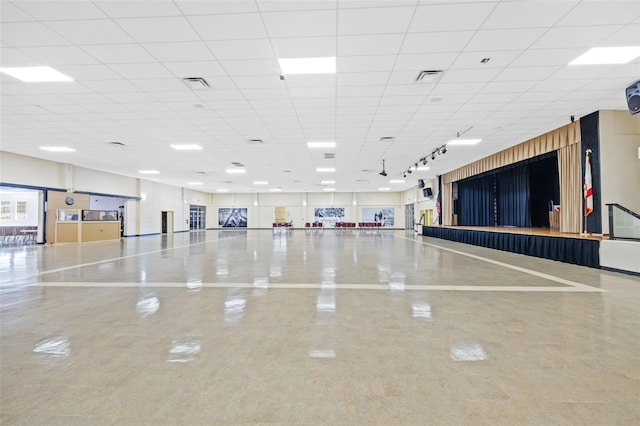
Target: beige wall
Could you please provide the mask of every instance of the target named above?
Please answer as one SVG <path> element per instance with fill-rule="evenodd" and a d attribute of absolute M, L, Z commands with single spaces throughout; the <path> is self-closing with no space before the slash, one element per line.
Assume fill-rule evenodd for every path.
<path fill-rule="evenodd" d="M 609 231 L 607 203 L 616 203 L 640 213 L 640 160 L 638 156 L 638 150 L 640 146 L 640 114 L 630 115 L 628 111 L 600 111 L 599 133 L 600 155 L 601 189 L 601 203 L 603 233 L 608 235 Z"/>
<path fill-rule="evenodd" d="M 46 222 L 45 243 L 55 243 L 55 226 L 58 209 L 89 209 L 90 203 L 90 195 L 86 194 L 70 193 L 59 191 L 48 191 L 46 213 Z M 70 206 L 65 203 L 65 198 L 71 196 L 74 200 L 74 204 Z"/>

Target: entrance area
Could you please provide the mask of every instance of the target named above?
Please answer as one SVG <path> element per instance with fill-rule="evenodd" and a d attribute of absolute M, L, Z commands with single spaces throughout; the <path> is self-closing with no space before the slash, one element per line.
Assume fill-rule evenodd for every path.
<path fill-rule="evenodd" d="M 206 229 L 206 206 L 190 205 L 190 230 L 197 230 Z"/>

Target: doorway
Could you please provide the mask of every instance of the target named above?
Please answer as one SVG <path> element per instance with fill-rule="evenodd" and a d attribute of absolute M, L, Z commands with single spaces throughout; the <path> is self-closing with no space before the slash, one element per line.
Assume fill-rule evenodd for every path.
<path fill-rule="evenodd" d="M 190 230 L 197 230 L 206 229 L 206 206 L 190 205 Z"/>
<path fill-rule="evenodd" d="M 409 205 L 405 205 L 405 225 L 404 229 L 407 230 L 414 230 L 414 223 L 415 219 L 414 210 L 414 204 L 407 204 Z"/>
<path fill-rule="evenodd" d="M 173 211 L 162 211 L 161 214 L 161 230 L 162 234 L 171 234 L 174 232 L 173 215 Z"/>

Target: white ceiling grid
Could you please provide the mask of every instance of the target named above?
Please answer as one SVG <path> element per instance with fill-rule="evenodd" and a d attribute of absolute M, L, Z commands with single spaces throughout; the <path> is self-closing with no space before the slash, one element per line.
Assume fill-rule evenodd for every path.
<path fill-rule="evenodd" d="M 157 169 L 162 173 L 144 178 L 178 186 L 203 180 L 202 190 L 262 191 L 251 182 L 262 179 L 286 191 L 321 191 L 320 179 L 335 179 L 337 191 L 370 191 L 378 188 L 460 132 L 484 140 L 473 147 L 454 147 L 430 163 L 430 171 L 414 173 L 398 191 L 415 185 L 414 177 L 430 178 L 568 123 L 571 115 L 579 117 L 600 109 L 626 109 L 624 89 L 640 77 L 640 60 L 624 65 L 570 66 L 566 64 L 592 47 L 640 45 L 640 2 L 576 0 L 540 2 L 531 0 L 403 1 L 352 0 L 282 1 L 264 0 L 204 1 L 1 1 L 1 67 L 48 65 L 76 80 L 71 83 L 25 83 L 1 74 L 1 150 L 136 177 L 140 169 Z M 278 58 L 337 56 L 336 75 L 290 75 L 281 80 Z M 440 79 L 433 83 L 414 83 L 420 70 L 444 70 Z M 211 88 L 194 90 L 183 83 L 185 77 L 205 77 Z M 307 141 L 336 140 L 336 149 L 309 150 Z M 169 144 L 200 144 L 203 152 L 175 152 Z M 63 145 L 77 149 L 75 153 L 47 153 L 39 146 Z M 245 165 L 248 173 L 239 176 L 224 173 L 234 160 Z M 337 167 L 335 174 L 318 174 L 316 167 Z M 388 178 L 377 175 L 385 158 Z M 325 159 L 325 152 L 335 152 L 335 159 Z M 381 137 L 393 137 L 392 142 L 380 142 Z M 249 139 L 262 139 L 262 144 L 250 143 Z M 108 144 L 118 140 L 124 147 Z"/>

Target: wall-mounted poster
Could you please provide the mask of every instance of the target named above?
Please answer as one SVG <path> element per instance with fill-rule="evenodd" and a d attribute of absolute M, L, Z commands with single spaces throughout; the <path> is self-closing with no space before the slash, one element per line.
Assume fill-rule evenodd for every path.
<path fill-rule="evenodd" d="M 323 222 L 323 227 L 331 227 L 335 226 L 335 223 L 344 221 L 345 213 L 345 209 L 341 207 L 333 207 L 329 208 L 314 208 L 314 222 Z"/>
<path fill-rule="evenodd" d="M 383 207 L 381 208 L 362 208 L 362 221 L 367 222 L 382 223 L 382 227 L 392 227 L 395 225 L 394 218 L 394 207 Z"/>
<path fill-rule="evenodd" d="M 274 207 L 274 222 L 278 223 L 282 223 L 287 222 L 287 208 L 284 206 L 278 206 Z"/>
<path fill-rule="evenodd" d="M 248 208 L 219 208 L 219 226 L 224 228 L 229 227 L 240 227 L 247 228 L 247 219 L 248 215 L 247 212 Z"/>

